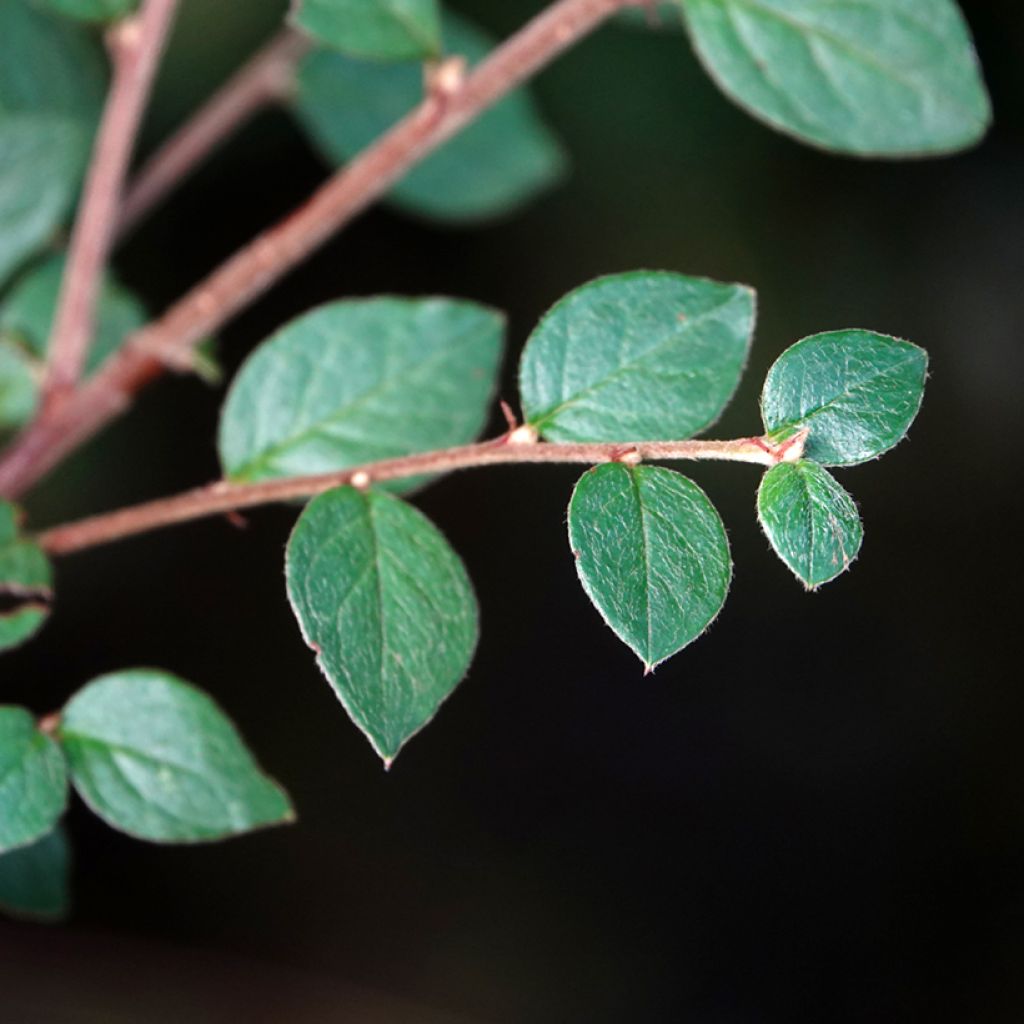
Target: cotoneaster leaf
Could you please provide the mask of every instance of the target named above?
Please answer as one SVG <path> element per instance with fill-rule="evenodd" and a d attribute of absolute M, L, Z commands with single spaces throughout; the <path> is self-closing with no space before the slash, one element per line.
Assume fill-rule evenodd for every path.
<path fill-rule="evenodd" d="M 138 0 L 42 0 L 42 5 L 60 14 L 88 22 L 112 22 L 128 16 L 138 7 Z"/>
<path fill-rule="evenodd" d="M 967 27 L 954 0 L 860 0 L 838 3 L 833 0 L 681 0 L 696 52 L 713 79 L 731 99 L 768 124 L 820 147 L 867 156 L 911 156 L 955 151 L 978 141 L 990 123 L 990 107 Z"/>
<path fill-rule="evenodd" d="M 441 49 L 440 13 L 437 0 L 295 0 L 292 17 L 293 23 L 321 42 L 352 57 L 388 61 L 404 61 L 421 60 L 438 56 Z"/>
<path fill-rule="evenodd" d="M 809 432 L 805 447 L 806 458 L 825 465 L 851 465 L 870 460 L 889 450 L 904 438 L 922 402 L 928 359 L 926 351 L 910 342 L 864 330 L 842 330 L 815 335 L 801 340 L 785 351 L 769 370 L 760 401 L 765 431 L 778 440 L 806 428 Z"/>
<path fill-rule="evenodd" d="M 288 545 L 286 564 L 288 595 L 306 641 L 316 653 L 318 663 L 351 718 L 388 766 L 414 733 L 429 722 L 466 673 L 478 639 L 478 612 L 474 594 L 462 563 L 433 524 L 412 507 L 385 493 L 342 487 L 313 499 L 299 518 Z"/>
<path fill-rule="evenodd" d="M 0 610 L 0 651 L 17 646 L 34 634 L 49 616 L 49 603 L 52 598 L 52 575 L 49 561 L 39 546 L 21 536 L 19 525 L 20 514 L 13 505 L 0 500 L 0 598 L 4 598 L 4 605 Z"/>
<path fill-rule="evenodd" d="M 863 539 L 863 529 L 858 511 L 851 497 L 825 469 L 813 462 L 802 460 L 794 463 L 776 465 L 766 472 L 761 482 L 757 500 L 759 520 L 775 552 L 808 589 L 813 590 L 843 573 L 857 556 Z"/>
<path fill-rule="evenodd" d="M 588 471 L 578 482 L 569 507 L 569 538 L 583 588 L 612 630 L 638 655 L 648 672 L 698 637 L 717 615 L 725 601 L 731 577 L 731 558 L 724 527 L 715 508 L 701 489 L 681 474 L 664 468 L 607 463 Z"/>
<path fill-rule="evenodd" d="M 70 905 L 69 877 L 71 859 L 69 845 L 63 828 L 59 826 L 39 840 L 0 856 L 0 911 L 14 917 L 46 922 L 59 921 L 67 916 Z"/>
<path fill-rule="evenodd" d="M 504 326 L 503 315 L 474 303 L 445 299 L 377 298 L 336 302 L 298 318 L 258 348 L 238 374 L 225 404 L 219 435 L 219 450 L 226 475 L 239 482 L 329 472 L 372 461 L 470 442 L 485 423 L 501 352 Z"/>
<path fill-rule="evenodd" d="M 568 442 L 685 439 L 707 428 L 717 419 L 733 395 L 745 364 L 754 326 L 755 294 L 748 287 L 663 272 L 639 271 L 600 278 L 568 294 L 539 322 L 524 351 L 518 376 L 526 421 L 550 441 Z"/>
<path fill-rule="evenodd" d="M 0 855 L 34 842 L 52 830 L 65 809 L 67 801 L 67 776 L 64 760 L 56 743 L 38 729 L 32 715 L 23 708 L 4 706 L 0 708 Z"/>
<path fill-rule="evenodd" d="M 62 713 L 58 736 L 65 750 L 74 787 L 93 811 L 114 828 L 143 840 L 168 843 L 212 841 L 295 820 L 286 793 L 260 770 L 233 725 L 209 697 L 196 688 L 165 672 L 140 669 L 115 673 L 94 680 L 73 697 Z"/>

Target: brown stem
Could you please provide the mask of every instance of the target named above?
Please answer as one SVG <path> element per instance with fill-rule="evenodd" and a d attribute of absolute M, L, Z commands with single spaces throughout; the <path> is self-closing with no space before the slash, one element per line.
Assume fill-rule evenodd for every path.
<path fill-rule="evenodd" d="M 806 431 L 777 445 L 765 438 L 655 442 L 571 444 L 538 443 L 529 428 L 519 428 L 496 440 L 376 462 L 332 473 L 247 484 L 222 481 L 174 496 L 52 528 L 39 536 L 38 541 L 50 555 L 64 555 L 171 525 L 267 504 L 310 497 L 349 483 L 362 489 L 376 482 L 503 464 L 596 464 L 612 461 L 635 464 L 645 460 L 723 460 L 771 466 L 801 458 Z"/>
<path fill-rule="evenodd" d="M 637 4 L 640 0 L 558 0 L 488 56 L 453 92 L 434 93 L 316 192 L 306 204 L 243 248 L 169 309 L 163 317 L 129 339 L 122 349 L 68 401 L 30 426 L 0 459 L 0 496 L 15 498 L 130 405 L 134 394 L 169 366 L 186 366 L 193 347 L 263 293 L 399 180 L 409 169 L 468 124 L 472 120 L 617 11 Z"/>
<path fill-rule="evenodd" d="M 103 271 L 111 248 L 121 194 L 138 131 L 158 65 L 177 7 L 177 0 L 144 0 L 138 15 L 114 25 L 107 36 L 114 71 L 70 243 L 67 262 L 48 350 L 48 362 L 43 382 L 41 405 L 43 418 L 73 390 L 81 376 L 95 328 L 96 310 Z"/>
<path fill-rule="evenodd" d="M 296 62 L 308 51 L 309 44 L 305 37 L 290 29 L 284 29 L 259 51 L 206 102 L 198 111 L 149 158 L 130 184 L 122 208 L 116 236 L 124 237 L 157 205 L 192 173 L 199 164 L 264 107 L 286 98 L 293 87 Z"/>

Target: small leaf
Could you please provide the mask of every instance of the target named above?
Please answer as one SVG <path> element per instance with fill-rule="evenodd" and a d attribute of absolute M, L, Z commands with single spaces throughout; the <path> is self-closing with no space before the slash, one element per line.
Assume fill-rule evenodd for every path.
<path fill-rule="evenodd" d="M 648 672 L 697 638 L 715 618 L 724 603 L 731 578 L 731 558 L 725 530 L 718 513 L 702 490 L 683 475 L 665 468 L 607 463 L 586 472 L 577 484 L 569 509 L 569 537 L 582 587 L 613 631 L 638 655 Z"/>
<path fill-rule="evenodd" d="M 84 21 L 104 23 L 111 22 L 124 18 L 133 12 L 138 7 L 138 0 L 43 0 L 43 5 L 57 13 Z"/>
<path fill-rule="evenodd" d="M 504 214 L 530 200 L 561 177 L 565 162 L 562 148 L 538 115 L 529 94 L 521 88 L 508 95 L 421 163 L 394 187 L 389 197 L 394 204 L 415 214 L 444 221 L 474 222 Z M 327 51 L 316 51 L 300 65 L 294 109 L 302 125 L 326 159 L 337 166 L 347 162 L 423 100 L 423 69 L 410 65 L 381 66 L 358 61 Z M 493 48 L 493 40 L 466 21 L 446 12 L 442 21 L 446 53 L 466 57 L 470 64 L 477 64 Z"/>
<path fill-rule="evenodd" d="M 773 127 L 820 147 L 868 156 L 911 156 L 955 151 L 978 141 L 990 122 L 990 107 L 967 28 L 954 0 L 859 0 L 845 4 L 829 0 L 681 0 L 697 55 L 714 80 L 731 99 Z"/>
<path fill-rule="evenodd" d="M 807 427 L 810 432 L 805 447 L 805 457 L 824 465 L 854 465 L 880 456 L 904 438 L 921 405 L 927 367 L 927 352 L 912 343 L 865 330 L 844 330 L 813 335 L 798 342 L 785 351 L 769 370 L 761 397 L 762 416 L 766 431 L 778 440 Z"/>
<path fill-rule="evenodd" d="M 501 350 L 504 321 L 500 314 L 472 303 L 445 299 L 380 298 L 337 302 L 300 317 L 258 348 L 240 371 L 226 401 L 218 442 L 225 473 L 233 479 L 246 481 L 335 471 L 371 461 L 465 443 L 475 438 L 485 421 Z"/>
<path fill-rule="evenodd" d="M 200 690 L 166 673 L 138 668 L 95 679 L 72 698 L 62 714 L 58 735 L 68 758 L 73 785 L 91 809 L 112 827 L 140 839 L 171 843 L 215 840 L 295 820 L 286 793 L 260 770 L 233 725 L 213 701 Z"/>
<path fill-rule="evenodd" d="M 37 729 L 35 721 L 29 712 L 20 707 L 2 706 L 0 710 L 0 854 L 28 845 L 51 831 L 66 808 L 67 798 L 67 778 L 64 760 L 56 743 Z"/>
<path fill-rule="evenodd" d="M 17 508 L 0 500 L 0 651 L 16 647 L 38 631 L 49 614 L 49 603 L 52 598 L 52 580 L 50 564 L 44 552 L 35 544 L 23 538 L 19 530 L 19 514 Z"/>
<path fill-rule="evenodd" d="M 317 654 L 317 661 L 350 716 L 388 766 L 406 742 L 429 721 L 465 674 L 478 637 L 478 612 L 472 588 L 461 561 L 435 527 L 415 509 L 385 493 L 344 487 L 332 490 L 309 502 L 289 540 L 286 564 L 288 595 L 306 641 Z"/>
<path fill-rule="evenodd" d="M 386 61 L 409 61 L 436 57 L 441 49 L 440 11 L 436 0 L 297 0 L 292 21 L 319 41 L 352 57 Z"/>
<path fill-rule="evenodd" d="M 70 906 L 69 880 L 71 859 L 69 846 L 64 829 L 59 826 L 41 839 L 0 856 L 0 910 L 13 917 L 46 922 L 63 920 L 67 916 Z"/>
<path fill-rule="evenodd" d="M 750 288 L 670 273 L 641 271 L 600 278 L 568 294 L 541 321 L 526 345 L 520 367 L 520 388 L 526 420 L 551 441 L 568 442 L 685 439 L 707 428 L 717 419 L 733 395 L 744 366 L 754 327 L 755 297 Z"/>
<path fill-rule="evenodd" d="M 51 258 L 27 271 L 14 284 L 0 304 L 0 429 L 21 426 L 34 414 L 43 367 L 65 266 L 64 255 Z M 146 311 L 139 301 L 112 277 L 108 276 L 101 291 L 95 337 L 91 343 L 86 362 L 86 373 L 91 374 L 118 349 L 127 337 L 146 322 Z"/>
<path fill-rule="evenodd" d="M 26 0 L 0 1 L 0 284 L 27 258 L 40 249 L 60 224 L 72 204 L 90 152 L 91 140 L 102 101 L 105 76 L 97 47 L 81 28 L 42 13 Z"/>
<path fill-rule="evenodd" d="M 774 550 L 807 588 L 813 590 L 844 572 L 857 556 L 863 539 L 861 519 L 852 498 L 826 470 L 814 462 L 803 460 L 795 463 L 780 463 L 764 473 L 758 494 L 758 517 Z"/>

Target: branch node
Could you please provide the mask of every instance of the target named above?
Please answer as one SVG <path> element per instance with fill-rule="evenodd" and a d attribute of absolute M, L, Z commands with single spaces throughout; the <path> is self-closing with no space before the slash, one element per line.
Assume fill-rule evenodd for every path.
<path fill-rule="evenodd" d="M 539 436 L 537 432 L 532 426 L 524 424 L 510 431 L 506 439 L 506 443 L 510 445 L 530 445 L 535 444 L 539 441 Z"/>
<path fill-rule="evenodd" d="M 357 471 L 351 476 L 349 484 L 358 490 L 366 492 L 371 484 L 371 477 L 369 473 L 365 471 Z"/>
<path fill-rule="evenodd" d="M 468 63 L 465 57 L 456 55 L 426 64 L 424 72 L 426 94 L 434 101 L 443 103 L 460 91 L 465 81 Z"/>
<path fill-rule="evenodd" d="M 638 465 L 643 461 L 640 451 L 634 447 L 629 447 L 613 452 L 609 461 L 620 463 L 629 466 L 634 466 Z"/>
<path fill-rule="evenodd" d="M 58 710 L 40 718 L 37 723 L 37 729 L 43 734 L 51 737 L 55 735 L 61 723 L 61 714 Z"/>

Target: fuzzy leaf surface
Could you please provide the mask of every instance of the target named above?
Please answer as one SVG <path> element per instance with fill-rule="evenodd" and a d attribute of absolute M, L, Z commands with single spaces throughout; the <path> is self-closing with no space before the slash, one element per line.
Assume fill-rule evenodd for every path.
<path fill-rule="evenodd" d="M 805 447 L 806 458 L 825 465 L 851 465 L 870 460 L 889 450 L 904 438 L 922 402 L 928 359 L 926 351 L 910 342 L 864 330 L 844 330 L 812 335 L 786 349 L 768 372 L 761 398 L 762 419 L 767 433 L 780 439 L 805 428 L 810 431 Z"/>
<path fill-rule="evenodd" d="M 717 511 L 700 488 L 681 474 L 664 468 L 607 463 L 586 472 L 577 484 L 569 508 L 569 537 L 582 587 L 613 631 L 628 645 L 649 671 L 697 638 L 717 615 L 725 601 L 731 577 L 731 558 L 725 530 Z"/>
<path fill-rule="evenodd" d="M 764 122 L 803 141 L 829 149 L 863 155 L 903 157 L 955 151 L 977 142 L 990 124 L 991 111 L 967 26 L 954 0 L 860 0 L 838 3 L 833 0 L 681 0 L 697 55 L 724 94 Z"/>
<path fill-rule="evenodd" d="M 64 829 L 60 825 L 41 839 L 0 856 L 0 911 L 15 917 L 39 921 L 59 921 L 67 916 L 70 905 L 70 849 Z"/>
<path fill-rule="evenodd" d="M 38 730 L 31 714 L 23 708 L 3 705 L 0 709 L 0 855 L 34 842 L 51 831 L 64 811 L 67 803 L 67 775 L 64 759 L 56 742 Z"/>
<path fill-rule="evenodd" d="M 321 42 L 352 57 L 386 61 L 415 61 L 439 56 L 441 48 L 441 23 L 437 0 L 299 0 L 291 19 L 296 25 Z"/>
<path fill-rule="evenodd" d="M 49 561 L 44 552 L 34 543 L 24 538 L 20 533 L 18 510 L 11 504 L 0 500 L 0 597 L 5 598 L 6 605 L 0 612 L 0 651 L 12 648 L 25 641 L 39 629 L 49 614 L 49 601 L 52 596 L 52 575 Z"/>
<path fill-rule="evenodd" d="M 745 364 L 755 321 L 755 294 L 748 287 L 670 273 L 639 271 L 600 278 L 569 293 L 546 314 L 529 339 L 520 364 L 520 389 L 525 419 L 550 441 L 567 442 L 685 439 L 707 428 L 717 419 L 733 395 Z"/>
<path fill-rule="evenodd" d="M 65 217 L 73 201 L 90 152 L 91 140 L 102 100 L 105 76 L 97 49 L 81 28 L 41 12 L 27 0 L 4 0 L 0 5 L 0 284 L 28 257 L 41 248 Z"/>
<path fill-rule="evenodd" d="M 566 161 L 560 144 L 540 117 L 528 92 L 520 88 L 504 98 L 408 173 L 389 193 L 392 203 L 412 213 L 441 221 L 476 222 L 504 214 L 526 203 L 561 177 Z M 423 100 L 423 71 L 414 65 L 377 65 L 354 60 L 324 49 L 309 55 L 300 67 L 294 109 L 302 125 L 327 160 L 336 165 L 345 164 Z M 446 11 L 443 20 L 444 52 L 465 57 L 476 65 L 493 47 L 493 41 L 476 27 Z"/>
<path fill-rule="evenodd" d="M 300 517 L 287 546 L 286 573 L 289 598 L 307 644 L 316 652 L 317 662 L 352 719 L 387 765 L 415 733 L 429 722 L 466 673 L 478 639 L 478 613 L 475 596 L 462 563 L 437 529 L 417 510 L 386 493 L 342 487 L 313 499 Z"/>
<path fill-rule="evenodd" d="M 828 471 L 815 462 L 803 460 L 793 463 L 775 465 L 764 474 L 758 492 L 758 517 L 772 548 L 807 588 L 813 590 L 843 573 L 857 556 L 863 539 L 863 528 L 857 508 L 850 496 Z"/>
<path fill-rule="evenodd" d="M 465 443 L 473 439 L 485 423 L 502 347 L 504 318 L 497 312 L 472 303 L 446 299 L 375 298 L 337 302 L 304 315 L 259 347 L 241 369 L 227 398 L 219 434 L 219 449 L 226 476 L 240 481 L 329 472 L 376 460 Z"/>
<path fill-rule="evenodd" d="M 211 841 L 295 820 L 287 795 L 275 782 L 262 773 L 232 723 L 206 694 L 169 674 L 139 668 L 97 678 L 76 694 L 63 711 L 58 735 L 67 756 L 73 785 L 91 809 L 112 827 L 140 839 L 168 843 Z"/>

